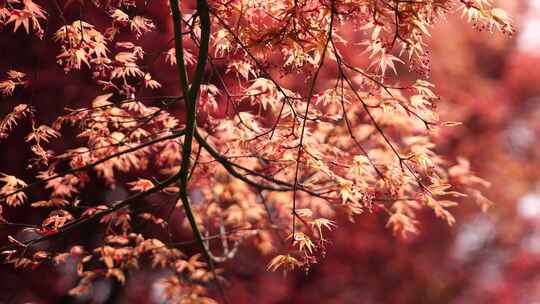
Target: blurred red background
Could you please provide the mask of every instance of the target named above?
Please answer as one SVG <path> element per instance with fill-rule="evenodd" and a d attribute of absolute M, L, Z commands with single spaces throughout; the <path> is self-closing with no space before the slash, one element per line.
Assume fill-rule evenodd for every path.
<path fill-rule="evenodd" d="M 329 238 L 332 243 L 325 258 L 307 273 L 292 273 L 286 277 L 265 270 L 268 259 L 247 248 L 225 267 L 226 293 L 231 303 L 540 303 L 540 169 L 540 6 L 536 0 L 501 2 L 517 22 L 518 33 L 513 39 L 500 35 L 476 31 L 456 14 L 434 28 L 430 45 L 432 49 L 432 82 L 437 85 L 437 92 L 443 99 L 439 104 L 443 120 L 464 122 L 462 126 L 445 130 L 438 138 L 438 151 L 452 161 L 461 155 L 470 159 L 474 171 L 493 185 L 484 194 L 496 204 L 485 214 L 476 205 L 465 200 L 455 210 L 457 224 L 450 228 L 431 213 L 421 214 L 421 234 L 405 239 L 396 238 L 385 226 L 386 218 L 381 215 L 366 214 L 359 217 L 353 225 L 342 225 Z M 0 71 L 14 68 L 30 74 L 33 85 L 0 103 L 0 113 L 8 112 L 17 102 L 28 102 L 36 107 L 42 121 L 49 122 L 67 106 L 74 108 L 86 105 L 98 93 L 85 70 L 66 75 L 55 62 L 57 47 L 53 42 L 30 39 L 22 33 L 10 34 L 6 28 L 0 35 Z M 14 270 L 11 266 L 0 264 L 0 303 L 159 303 L 154 281 L 164 275 L 143 269 L 133 274 L 124 288 L 105 280 L 98 284 L 94 293 L 86 298 L 74 299 L 64 296 L 77 278 L 72 268 L 44 266 L 32 271 Z M 31 153 L 22 147 L 21 136 L 12 136 L 3 142 L 0 152 L 0 167 L 24 177 L 26 173 L 21 166 Z M 164 64 L 156 64 L 154 73 L 169 91 L 176 83 L 174 69 Z M 165 43 L 171 29 L 162 28 L 145 37 L 141 44 Z M 98 26 L 101 16 L 86 12 L 84 17 Z M 30 222 L 34 215 L 23 212 L 11 215 Z M 156 6 L 151 13 L 159 19 L 164 13 Z M 48 27 L 59 28 L 59 20 L 51 18 Z M 0 232 L 0 238 L 5 239 L 8 229 Z M 175 94 L 164 89 L 161 94 Z"/>

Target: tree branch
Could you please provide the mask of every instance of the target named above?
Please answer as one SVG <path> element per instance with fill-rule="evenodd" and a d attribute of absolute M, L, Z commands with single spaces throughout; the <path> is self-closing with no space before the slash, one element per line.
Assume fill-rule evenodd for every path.
<path fill-rule="evenodd" d="M 210 34 L 211 28 L 208 3 L 204 0 L 197 0 L 197 12 L 199 16 L 201 25 L 201 36 L 199 46 L 199 52 L 197 64 L 195 72 L 191 86 L 188 91 L 186 81 L 184 77 L 185 73 L 185 67 L 183 61 L 182 35 L 180 26 L 182 21 L 180 15 L 178 0 L 170 0 L 171 9 L 173 14 L 173 19 L 175 34 L 176 57 L 178 65 L 178 69 L 184 92 L 186 108 L 186 132 L 182 152 L 182 159 L 181 168 L 179 174 L 179 195 L 183 205 L 185 213 L 195 236 L 196 241 L 201 247 L 203 254 L 211 269 L 224 302 L 227 302 L 223 289 L 218 280 L 216 273 L 213 259 L 206 246 L 202 235 L 197 224 L 190 204 L 187 186 L 188 186 L 190 167 L 190 161 L 193 139 L 196 129 L 197 100 L 204 73 L 206 63 L 208 59 Z"/>

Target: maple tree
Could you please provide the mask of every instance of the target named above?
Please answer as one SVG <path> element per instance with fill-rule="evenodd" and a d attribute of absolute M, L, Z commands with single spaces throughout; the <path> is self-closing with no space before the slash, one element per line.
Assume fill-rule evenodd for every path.
<path fill-rule="evenodd" d="M 213 303 L 206 287 L 215 286 L 222 294 L 225 281 L 220 264 L 230 261 L 244 247 L 252 247 L 268 257 L 268 270 L 285 272 L 307 270 L 323 256 L 331 242 L 327 235 L 347 222 L 337 222 L 340 217 L 353 221 L 360 213 L 385 214 L 387 227 L 401 238 L 418 233 L 418 213 L 427 209 L 451 226 L 456 221 L 450 210 L 462 196 L 472 197 L 485 211 L 492 203 L 479 192 L 490 184 L 474 174 L 465 158 L 449 160 L 435 152 L 434 140 L 441 127 L 453 127 L 459 123 L 439 121 L 435 85 L 428 81 L 430 26 L 450 13 L 459 10 L 479 30 L 514 33 L 509 16 L 485 0 L 439 1 L 199 1 L 180 4 L 176 1 L 105 1 L 50 3 L 50 9 L 40 2 L 11 0 L 1 6 L 0 20 L 5 32 L 25 32 L 36 45 L 51 39 L 56 47 L 56 62 L 66 74 L 83 73 L 95 86 L 93 101 L 86 100 L 79 109 L 69 105 L 49 121 L 45 121 L 31 103 L 16 103 L 0 122 L 0 138 L 5 141 L 26 124 L 28 128 L 22 136 L 32 154 L 26 164 L 33 177 L 31 181 L 2 170 L 0 223 L 12 230 L 0 251 L 5 261 L 17 268 L 36 268 L 45 263 L 75 263 L 80 283 L 68 293 L 81 296 L 90 291 L 94 282 L 106 277 L 125 283 L 131 271 L 141 267 L 170 269 L 170 275 L 156 283 L 163 289 L 164 301 L 175 303 Z M 32 88 L 34 73 L 11 66 L 0 83 L 0 89 L 7 98 Z M 89 229 L 100 241 L 73 240 L 62 245 L 41 247 L 40 243 L 63 240 L 82 229 Z M 11 220 L 10 211 L 25 207 L 44 217 L 30 223 Z M 97 189 L 129 189 L 118 199 L 92 195 Z M 172 222 L 175 213 L 181 220 L 175 223 L 193 234 L 194 240 L 179 240 Z M 402 82 L 397 75 L 406 67 L 415 72 L 419 80 Z M 159 44 L 143 39 L 159 30 L 168 38 Z M 84 18 L 91 11 L 101 16 L 96 25 Z M 177 72 L 173 82 L 170 72 L 164 72 L 163 62 Z M 55 18 L 59 27 L 44 26 Z M 199 245 L 195 251 L 183 249 L 193 244 Z M 349 54 L 352 47 L 360 56 Z M 149 14 L 154 9 L 162 14 Z"/>

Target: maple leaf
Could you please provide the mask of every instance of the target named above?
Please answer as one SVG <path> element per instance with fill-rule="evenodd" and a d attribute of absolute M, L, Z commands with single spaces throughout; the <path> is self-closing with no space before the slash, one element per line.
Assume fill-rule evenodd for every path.
<path fill-rule="evenodd" d="M 382 76 L 386 75 L 386 71 L 389 67 L 394 73 L 395 74 L 397 74 L 397 70 L 396 70 L 394 62 L 398 62 L 404 64 L 404 62 L 399 58 L 391 54 L 388 54 L 384 52 L 381 52 L 383 53 L 377 57 L 371 64 L 368 68 L 375 66 L 380 70 Z"/>
<path fill-rule="evenodd" d="M 19 179 L 12 175 L 8 175 L 0 173 L 1 176 L 0 181 L 4 183 L 0 189 L 0 195 L 9 195 L 5 199 L 7 204 L 14 207 L 22 205 L 26 201 L 27 195 L 21 190 L 28 186 L 23 180 Z"/>
<path fill-rule="evenodd" d="M 322 230 L 324 228 L 330 231 L 336 226 L 335 222 L 325 218 L 319 218 L 310 222 L 310 225 L 317 230 L 321 239 L 324 239 Z"/>
<path fill-rule="evenodd" d="M 151 78 L 153 77 L 148 73 L 146 73 L 144 77 L 144 81 L 145 87 L 153 89 L 157 89 L 161 87 L 162 85 L 157 81 Z"/>
<path fill-rule="evenodd" d="M 280 100 L 277 96 L 276 87 L 274 83 L 270 80 L 265 78 L 258 78 L 253 81 L 250 87 L 247 88 L 245 92 L 246 98 L 250 99 L 253 104 L 256 101 L 261 104 L 263 110 L 269 108 L 273 110 L 277 107 Z"/>
<path fill-rule="evenodd" d="M 307 255 L 309 255 L 313 254 L 315 247 L 315 245 L 309 237 L 305 234 L 301 232 L 296 232 L 295 234 L 288 237 L 293 239 L 293 245 L 298 246 L 298 251 L 303 252 Z"/>
<path fill-rule="evenodd" d="M 2 94 L 6 96 L 8 96 L 12 95 L 14 91 L 17 84 L 17 83 L 11 80 L 5 80 L 1 82 L 0 83 L 0 91 L 2 91 Z"/>
<path fill-rule="evenodd" d="M 14 30 L 12 31 L 16 32 L 18 28 L 22 25 L 27 33 L 29 33 L 30 29 L 30 18 L 31 14 L 22 10 L 14 10 L 6 23 L 7 24 L 14 22 Z"/>
<path fill-rule="evenodd" d="M 130 28 L 132 31 L 136 33 L 137 38 L 141 37 L 144 34 L 153 30 L 155 27 L 154 23 L 149 19 L 145 17 L 141 16 L 136 16 L 129 22 L 130 24 Z"/>
<path fill-rule="evenodd" d="M 42 228 L 46 229 L 50 229 L 54 231 L 58 230 L 60 228 L 66 224 L 69 221 L 73 220 L 74 217 L 67 211 L 62 209 L 58 209 L 60 210 L 55 210 L 51 212 L 47 218 L 42 222 Z"/>
<path fill-rule="evenodd" d="M 280 268 L 283 268 L 283 272 L 286 273 L 302 265 L 302 263 L 295 258 L 289 255 L 278 255 L 271 260 L 267 267 L 267 269 L 271 271 L 275 271 Z"/>
<path fill-rule="evenodd" d="M 18 81 L 19 81 L 25 77 L 26 77 L 26 74 L 15 70 L 8 70 L 6 74 L 7 74 L 8 78 L 17 80 Z"/>
<path fill-rule="evenodd" d="M 154 187 L 155 186 L 153 182 L 149 180 L 139 178 L 137 181 L 131 182 L 127 184 L 131 186 L 130 190 L 132 191 L 143 192 L 148 190 Z"/>

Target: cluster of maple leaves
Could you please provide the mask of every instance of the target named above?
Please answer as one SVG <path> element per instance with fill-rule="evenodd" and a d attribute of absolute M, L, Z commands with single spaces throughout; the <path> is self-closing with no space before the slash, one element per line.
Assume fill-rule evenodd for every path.
<path fill-rule="evenodd" d="M 453 163 L 436 153 L 433 138 L 439 128 L 455 126 L 455 122 L 440 122 L 435 108 L 439 99 L 429 81 L 429 52 L 425 41 L 431 24 L 458 9 L 479 29 L 513 33 L 509 17 L 500 9 L 492 8 L 486 0 L 438 1 L 282 1 L 197 1 L 197 10 L 184 3 L 179 9 L 181 19 L 175 18 L 176 1 L 169 1 L 174 16 L 155 21 L 144 14 L 147 4 L 139 1 L 94 1 L 90 3 L 69 2 L 46 14 L 41 6 L 29 0 L 8 0 L 0 9 L 0 26 L 35 34 L 40 39 L 53 39 L 59 48 L 56 60 L 66 73 L 88 70 L 96 86 L 96 96 L 86 108 L 67 109 L 47 126 L 29 104 L 19 104 L 0 120 L 0 139 L 8 137 L 20 121 L 28 120 L 32 129 L 24 139 L 35 156 L 28 162 L 35 175 L 34 181 L 24 181 L 4 171 L 0 180 L 0 199 L 5 208 L 27 206 L 47 209 L 50 214 L 39 223 L 12 223 L 0 208 L 0 223 L 36 233 L 36 238 L 23 241 L 11 236 L 0 249 L 5 261 L 19 267 L 36 267 L 45 261 L 61 263 L 69 259 L 76 261 L 80 284 L 69 292 L 76 295 L 89 292 L 93 281 L 105 277 L 125 282 L 127 272 L 148 261 L 153 268 L 169 268 L 175 273 L 161 282 L 166 300 L 176 303 L 212 303 L 204 287 L 213 282 L 221 286 L 223 279 L 215 264 L 233 259 L 242 246 L 252 246 L 271 257 L 269 270 L 307 269 L 324 255 L 329 243 L 324 234 L 338 226 L 336 216 L 343 213 L 351 220 L 363 212 L 383 212 L 388 215 L 387 226 L 402 237 L 418 231 L 417 212 L 427 208 L 450 225 L 456 221 L 449 210 L 460 196 L 472 195 L 484 210 L 492 203 L 477 190 L 490 184 L 473 174 L 465 158 Z M 64 252 L 34 248 L 35 243 L 61 238 L 75 229 L 97 221 L 103 234 L 101 245 L 90 248 L 75 244 Z M 170 219 L 175 209 L 185 213 L 184 227 L 193 230 L 204 254 L 188 257 L 181 250 L 182 243 L 170 239 Z M 160 96 L 162 75 L 152 75 L 148 66 L 160 59 L 178 68 L 180 79 L 187 80 L 180 96 Z M 120 201 L 83 201 L 78 197 L 94 179 L 103 180 L 107 188 L 128 188 L 132 195 Z M 105 13 L 109 27 L 99 27 L 82 20 L 67 20 L 63 12 L 76 5 Z M 171 36 L 170 45 L 141 46 L 138 39 L 172 21 L 181 31 Z M 3 96 L 32 85 L 33 80 L 14 66 L 0 83 Z M 138 208 L 152 195 L 162 197 L 161 205 L 171 209 L 167 218 Z M 51 141 L 64 140 L 68 129 L 77 131 L 73 147 L 55 151 L 46 147 Z M 163 229 L 163 238 L 152 237 L 133 224 L 135 217 Z M 404 65 L 423 77 L 409 84 L 399 84 L 395 76 Z M 60 18 L 64 25 L 50 33 L 42 29 L 47 18 Z M 304 78 L 302 87 L 287 87 L 287 78 Z M 341 52 L 345 48 L 356 48 L 362 55 L 355 59 Z M 44 190 L 45 196 L 32 195 L 36 187 Z M 323 72 L 330 81 L 319 81 Z"/>

